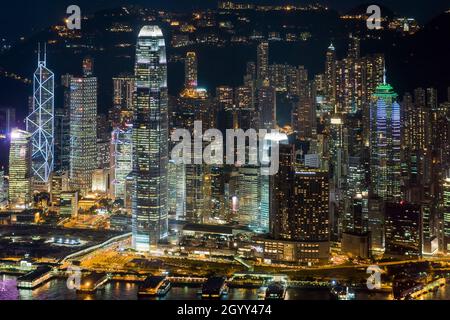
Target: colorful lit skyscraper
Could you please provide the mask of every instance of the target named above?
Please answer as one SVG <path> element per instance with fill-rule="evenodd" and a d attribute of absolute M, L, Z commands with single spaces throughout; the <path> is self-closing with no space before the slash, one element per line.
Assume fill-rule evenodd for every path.
<path fill-rule="evenodd" d="M 167 80 L 167 65 L 165 41 L 161 29 L 157 26 L 144 26 L 139 32 L 136 51 L 135 72 L 136 82 L 133 130 L 133 174 L 132 213 L 133 247 L 139 251 L 149 251 L 151 246 L 157 244 L 168 235 L 168 207 L 167 203 L 168 183 L 168 103 Z"/>
<path fill-rule="evenodd" d="M 396 101 L 397 95 L 389 84 L 385 83 L 378 86 L 372 100 L 370 118 L 370 143 L 371 165 L 371 185 L 370 192 L 371 196 L 378 196 L 385 200 L 390 198 L 397 199 L 401 198 L 400 184 L 401 174 L 401 156 L 400 152 L 401 140 L 401 125 L 400 106 Z"/>

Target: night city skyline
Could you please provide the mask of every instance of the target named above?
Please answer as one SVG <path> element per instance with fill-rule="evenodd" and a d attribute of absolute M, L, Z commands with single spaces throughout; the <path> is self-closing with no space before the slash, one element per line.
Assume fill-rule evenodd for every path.
<path fill-rule="evenodd" d="M 450 6 L 445 0 L 413 5 L 406 1 L 302 1 L 176 1 L 165 3 L 158 1 L 53 1 L 13 2 L 0 15 L 0 276 L 0 305 L 2 300 L 98 300 L 245 301 L 221 314 L 254 315 L 278 317 L 276 304 L 308 300 L 450 300 L 450 222 Z M 219 312 L 205 305 L 196 309 L 189 302 L 168 308 L 175 315 L 212 317 Z"/>

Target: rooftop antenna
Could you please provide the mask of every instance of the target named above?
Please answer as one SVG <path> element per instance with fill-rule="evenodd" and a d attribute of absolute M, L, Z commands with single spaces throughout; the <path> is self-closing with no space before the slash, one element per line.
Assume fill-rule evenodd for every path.
<path fill-rule="evenodd" d="M 44 43 L 44 66 L 46 65 L 47 53 L 47 48 L 46 44 L 48 43 Z"/>
<path fill-rule="evenodd" d="M 40 42 L 38 42 L 38 64 L 40 61 L 40 56 L 41 58 L 40 51 Z"/>
<path fill-rule="evenodd" d="M 384 64 L 383 71 L 383 83 L 385 86 L 387 81 L 386 80 L 386 67 Z"/>

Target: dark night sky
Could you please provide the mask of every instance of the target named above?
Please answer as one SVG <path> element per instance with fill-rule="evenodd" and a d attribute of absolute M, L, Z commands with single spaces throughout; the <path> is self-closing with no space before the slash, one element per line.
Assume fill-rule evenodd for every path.
<path fill-rule="evenodd" d="M 188 10 L 194 8 L 216 7 L 217 1 L 211 0 L 106 0 L 10 0 L 2 2 L 2 10 L 0 10 L 0 37 L 12 38 L 24 35 L 28 35 L 32 32 L 53 24 L 56 20 L 64 17 L 67 6 L 72 4 L 76 4 L 80 6 L 83 12 L 90 12 L 105 8 L 116 7 L 125 4 L 140 4 L 148 7 L 152 7 L 180 10 Z M 376 2 L 386 6 L 398 14 L 416 17 L 421 23 L 425 23 L 434 16 L 443 11 L 450 8 L 449 0 L 378 0 Z M 317 2 L 325 4 L 334 9 L 344 12 L 360 4 L 371 3 L 367 0 L 304 0 L 300 1 L 292 0 L 273 0 L 269 1 L 249 0 L 235 1 L 238 2 L 269 3 L 271 4 L 280 3 L 300 3 Z"/>

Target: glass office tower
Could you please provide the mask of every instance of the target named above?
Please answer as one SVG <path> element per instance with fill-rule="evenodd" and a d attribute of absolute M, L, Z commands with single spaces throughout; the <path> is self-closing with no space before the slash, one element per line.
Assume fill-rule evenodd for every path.
<path fill-rule="evenodd" d="M 9 156 L 9 187 L 8 196 L 9 206 L 12 208 L 28 208 L 31 202 L 31 164 L 31 136 L 28 132 L 16 129 L 11 132 L 11 144 Z"/>
<path fill-rule="evenodd" d="M 151 246 L 156 244 L 167 236 L 168 230 L 168 209 L 167 204 L 168 182 L 168 104 L 167 81 L 167 67 L 165 43 L 161 29 L 157 26 L 144 26 L 139 33 L 136 51 L 135 74 L 135 102 L 133 125 L 133 174 L 132 213 L 133 247 L 139 251 L 149 251 Z"/>
<path fill-rule="evenodd" d="M 38 183 L 46 184 L 49 180 L 50 175 L 53 170 L 54 164 L 54 74 L 46 66 L 46 53 L 45 51 L 42 60 L 40 49 L 38 52 L 38 66 L 33 77 L 33 108 L 31 113 L 26 119 L 27 132 L 31 133 L 32 151 L 32 173 L 34 180 Z"/>

